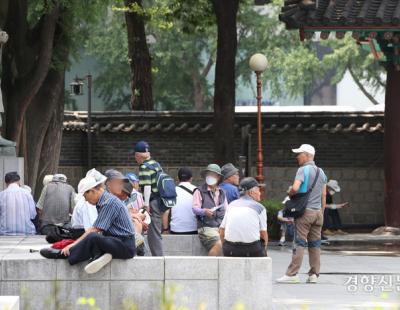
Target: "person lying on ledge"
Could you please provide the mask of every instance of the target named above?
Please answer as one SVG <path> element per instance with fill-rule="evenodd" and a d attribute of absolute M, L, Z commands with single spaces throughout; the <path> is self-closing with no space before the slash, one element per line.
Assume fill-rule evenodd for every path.
<path fill-rule="evenodd" d="M 61 258 L 68 259 L 69 263 L 73 265 L 83 261 L 89 260 L 89 264 L 85 266 L 85 271 L 90 274 L 98 272 L 114 258 L 119 259 L 126 259 L 133 258 L 136 252 L 134 235 L 135 231 L 127 209 L 123 203 L 115 196 L 106 191 L 103 183 L 90 176 L 88 176 L 81 180 L 78 186 L 78 193 L 83 196 L 90 204 L 95 205 L 98 211 L 98 216 L 92 227 L 87 230 L 81 237 L 71 244 L 60 250 L 50 248 L 42 249 L 39 254 L 47 258 Z"/>

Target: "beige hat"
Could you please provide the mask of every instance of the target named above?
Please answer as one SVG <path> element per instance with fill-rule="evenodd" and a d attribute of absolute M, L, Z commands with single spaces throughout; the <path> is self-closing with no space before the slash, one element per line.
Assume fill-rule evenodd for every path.
<path fill-rule="evenodd" d="M 329 180 L 329 183 L 328 181 L 327 186 L 333 190 L 338 193 L 339 191 L 340 193 L 341 189 L 338 183 L 338 181 L 334 180 Z"/>
<path fill-rule="evenodd" d="M 49 184 L 53 179 L 53 175 L 46 175 L 43 179 L 43 185 L 45 186 Z"/>

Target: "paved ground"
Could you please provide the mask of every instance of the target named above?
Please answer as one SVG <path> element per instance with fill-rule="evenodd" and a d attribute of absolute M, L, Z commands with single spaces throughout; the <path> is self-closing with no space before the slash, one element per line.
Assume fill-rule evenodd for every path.
<path fill-rule="evenodd" d="M 273 300 L 275 309 L 333 309 L 337 310 L 348 309 L 400 309 L 400 258 L 395 256 L 384 256 L 381 252 L 379 256 L 359 255 L 353 251 L 343 251 L 339 252 L 323 251 L 321 274 L 319 284 L 304 284 L 307 276 L 308 264 L 308 255 L 304 257 L 303 265 L 300 275 L 303 283 L 294 285 L 273 283 Z M 25 255 L 34 258 L 40 257 L 38 253 L 30 253 L 30 249 L 38 250 L 43 247 L 46 243 L 42 237 L 37 236 L 28 238 L 14 237 L 0 237 L 0 258 L 15 259 Z M 290 247 L 280 247 L 271 245 L 269 253 L 273 260 L 273 280 L 283 275 L 290 260 L 291 254 Z M 351 285 L 345 285 L 349 281 L 353 281 Z M 346 239 L 352 239 L 348 235 Z"/>

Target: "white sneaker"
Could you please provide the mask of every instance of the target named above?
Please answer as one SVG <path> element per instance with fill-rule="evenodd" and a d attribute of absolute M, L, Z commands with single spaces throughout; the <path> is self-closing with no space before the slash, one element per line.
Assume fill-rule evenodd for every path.
<path fill-rule="evenodd" d="M 285 238 L 283 235 L 280 239 L 279 244 L 280 246 L 284 246 L 285 244 Z"/>
<path fill-rule="evenodd" d="M 318 282 L 318 278 L 317 275 L 313 274 L 309 276 L 306 282 L 309 283 L 316 284 Z"/>
<path fill-rule="evenodd" d="M 293 276 L 289 276 L 285 275 L 280 278 L 276 279 L 276 282 L 279 283 L 295 284 L 300 283 L 300 280 L 298 275 Z"/>
<path fill-rule="evenodd" d="M 110 263 L 112 259 L 112 255 L 107 253 L 101 256 L 97 259 L 91 262 L 87 265 L 84 267 L 86 273 L 91 274 L 96 273 L 109 263 Z"/>

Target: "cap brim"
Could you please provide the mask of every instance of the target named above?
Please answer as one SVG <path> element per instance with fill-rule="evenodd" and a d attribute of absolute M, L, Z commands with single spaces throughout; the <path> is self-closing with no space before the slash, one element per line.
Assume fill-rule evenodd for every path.
<path fill-rule="evenodd" d="M 211 172 L 223 177 L 222 173 L 220 173 L 210 170 L 205 169 L 205 171 L 204 169 L 201 173 L 202 178 L 203 177 L 205 176 L 207 172 Z"/>
<path fill-rule="evenodd" d="M 297 148 L 299 149 L 292 149 L 292 152 L 295 153 L 303 153 L 304 151 L 304 150 Z"/>

